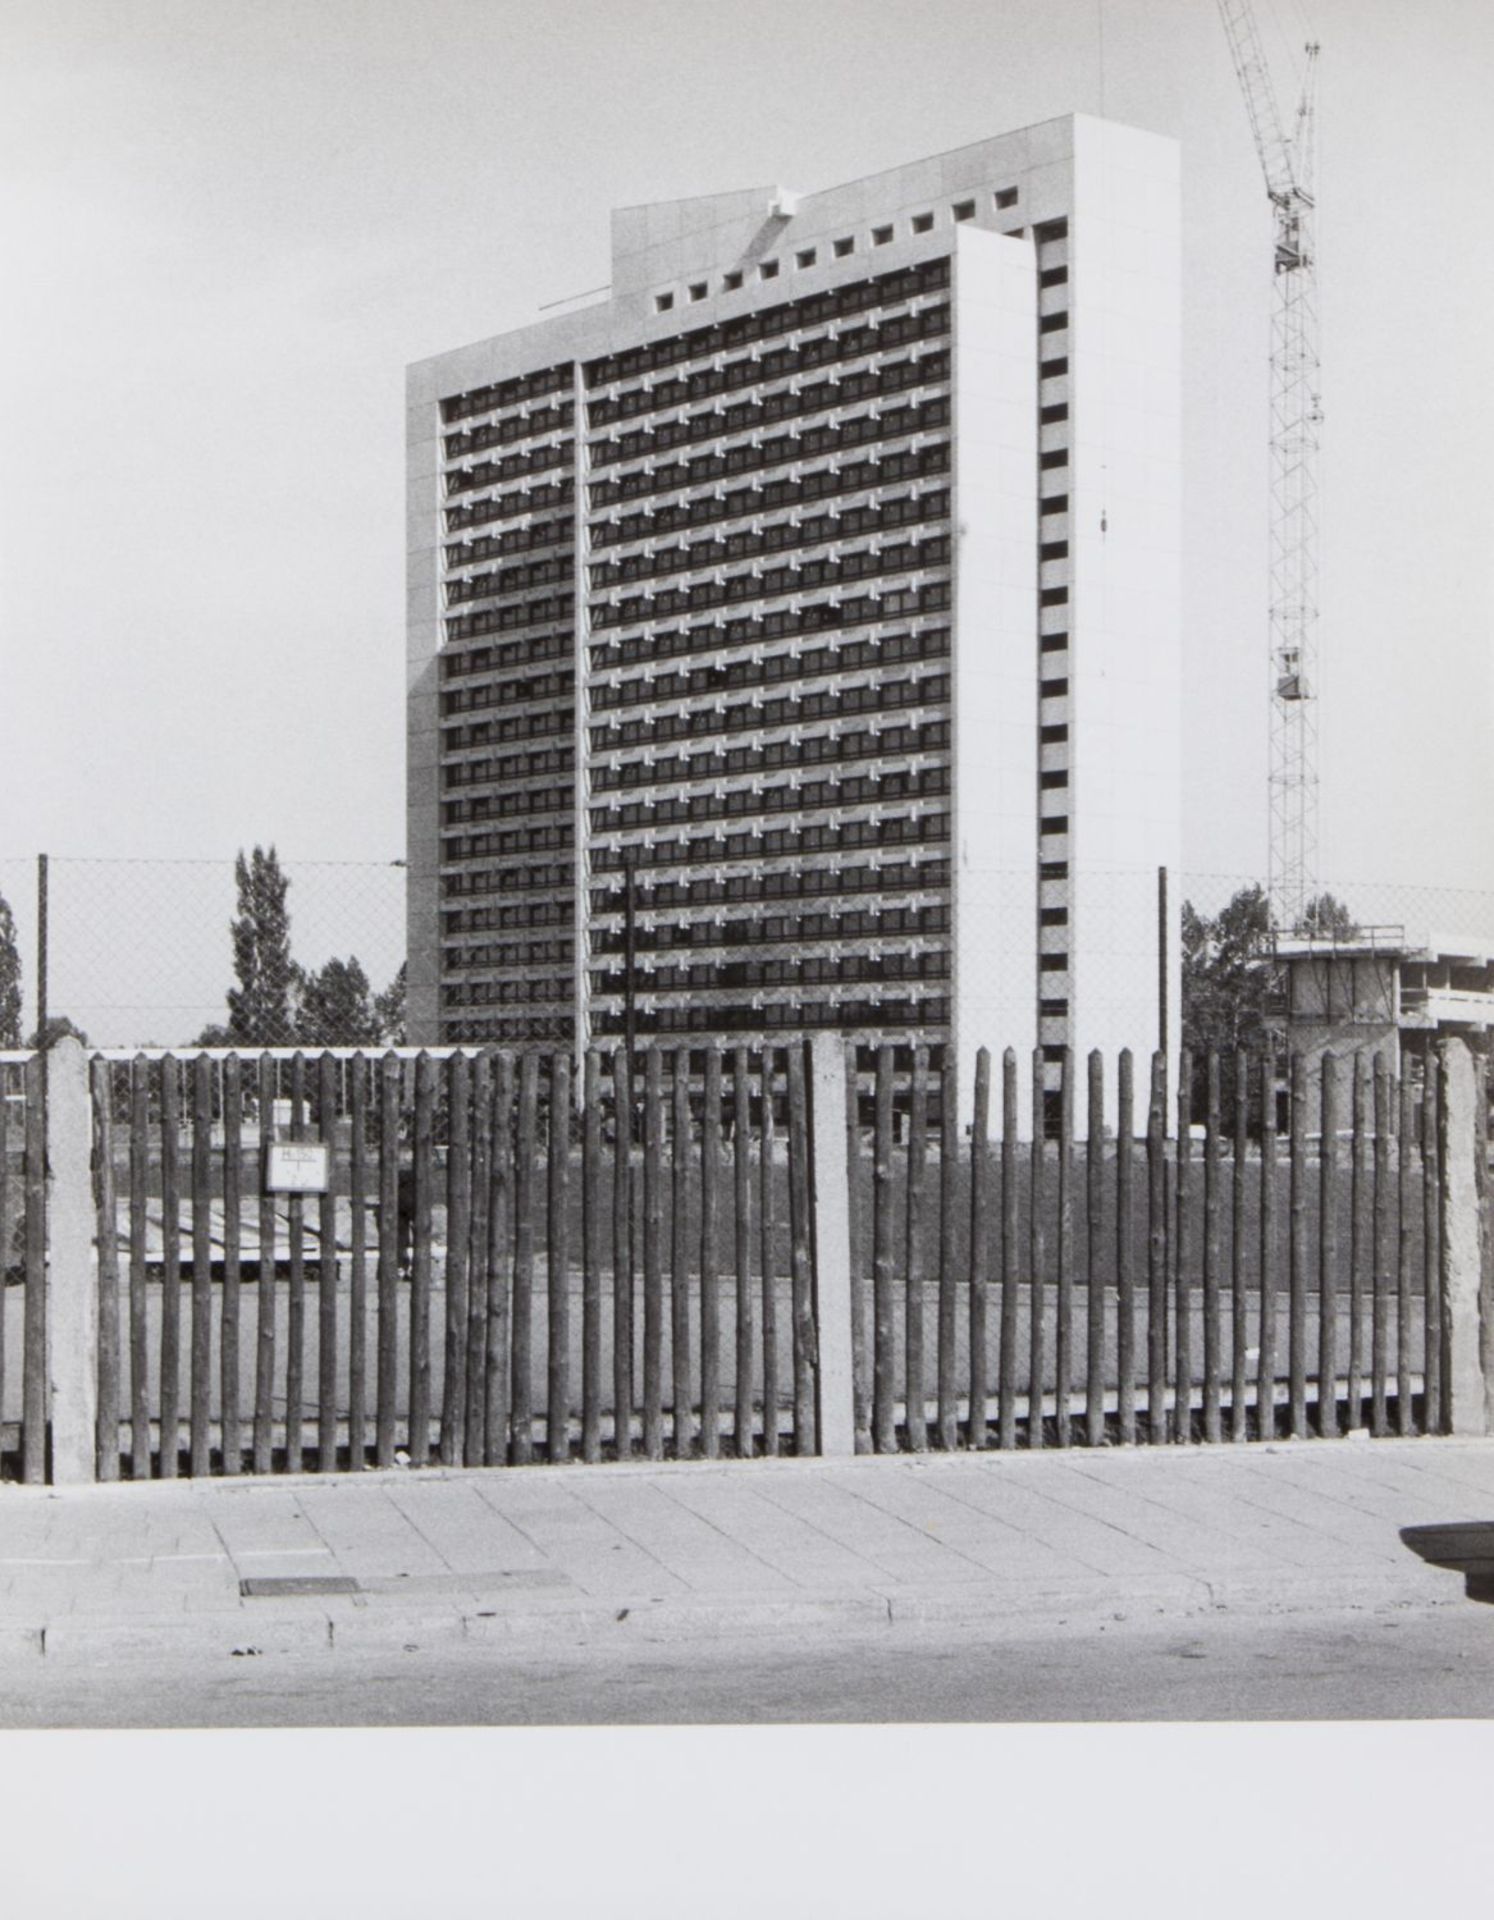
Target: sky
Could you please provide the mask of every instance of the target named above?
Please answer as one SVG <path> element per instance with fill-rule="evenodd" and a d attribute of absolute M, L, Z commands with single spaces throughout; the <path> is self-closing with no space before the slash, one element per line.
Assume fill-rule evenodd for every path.
<path fill-rule="evenodd" d="M 0 863 L 52 855 L 219 860 L 269 839 L 292 861 L 397 859 L 403 836 L 403 376 L 408 361 L 533 320 L 540 306 L 607 281 L 610 207 L 773 180 L 808 191 L 1071 110 L 1102 113 L 1179 139 L 1185 180 L 1185 866 L 1198 873 L 1262 874 L 1265 860 L 1268 208 L 1217 9 L 1203 0 L 201 0 L 0 0 L 0 647 Z M 1494 419 L 1481 320 L 1494 306 L 1494 242 L 1483 201 L 1494 153 L 1487 94 L 1494 12 L 1479 0 L 1258 0 L 1262 32 L 1285 95 L 1306 33 L 1319 38 L 1324 435 L 1322 877 L 1492 889 L 1490 472 Z"/>

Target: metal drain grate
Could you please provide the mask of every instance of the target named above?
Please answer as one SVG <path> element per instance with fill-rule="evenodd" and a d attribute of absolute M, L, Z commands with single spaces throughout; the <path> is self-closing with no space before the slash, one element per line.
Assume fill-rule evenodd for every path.
<path fill-rule="evenodd" d="M 356 1594 L 360 1590 L 358 1581 L 348 1576 L 299 1575 L 293 1576 L 240 1578 L 239 1589 L 242 1597 L 315 1597 Z"/>

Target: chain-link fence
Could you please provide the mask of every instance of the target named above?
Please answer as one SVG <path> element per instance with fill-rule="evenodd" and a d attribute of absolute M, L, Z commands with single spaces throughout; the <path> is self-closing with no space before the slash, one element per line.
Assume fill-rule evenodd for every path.
<path fill-rule="evenodd" d="M 834 888 L 818 872 L 761 874 L 739 908 L 718 875 L 713 906 L 642 899 L 630 956 L 615 915 L 592 952 L 592 1036 L 605 1045 L 622 1039 L 633 1007 L 636 1039 L 775 1037 L 823 1025 L 898 1040 L 959 1024 L 961 1055 L 982 1044 L 998 1049 L 1033 1033 L 1041 1045 L 1149 1049 L 1177 1027 L 1192 983 L 1232 929 L 1258 955 L 1307 933 L 1318 943 L 1476 961 L 1494 950 L 1494 893 L 1373 881 L 1325 881 L 1304 930 L 1271 921 L 1259 876 L 1210 872 L 1099 869 L 1058 861 L 1021 874 L 959 872 L 951 916 L 947 875 L 883 863 L 836 873 Z M 224 1037 L 231 1026 L 229 994 L 246 991 L 230 927 L 245 914 L 235 861 L 109 860 L 53 856 L 0 858 L 0 894 L 10 908 L 22 999 L 16 1040 L 64 1019 L 101 1047 L 183 1046 Z M 252 957 L 258 1000 L 233 1035 L 249 1045 L 380 1045 L 404 1039 L 405 873 L 402 863 L 279 862 L 288 971 L 279 981 L 263 940 Z M 541 947 L 563 929 L 508 926 L 508 917 L 534 908 L 483 904 L 472 951 L 446 982 L 442 1038 L 520 1046 L 570 1037 L 570 968 Z M 1194 909 L 1192 964 L 1180 972 L 1185 906 Z M 498 963 L 520 937 L 533 960 L 520 969 Z M 0 1012 L 8 963 L 0 937 Z M 477 936 L 491 922 L 491 948 Z"/>
<path fill-rule="evenodd" d="M 0 893 L 11 909 L 22 996 L 21 1038 L 65 1020 L 96 1046 L 180 1046 L 217 1038 L 230 1027 L 229 993 L 245 991 L 230 927 L 246 913 L 233 855 L 218 862 L 51 857 L 0 859 Z M 279 967 L 273 952 L 276 931 L 262 891 L 250 970 L 256 973 L 254 1030 L 243 1037 L 258 1045 L 366 1045 L 402 1038 L 405 943 L 405 875 L 403 862 L 357 863 L 286 860 L 275 865 L 283 886 L 283 945 L 290 967 Z"/>

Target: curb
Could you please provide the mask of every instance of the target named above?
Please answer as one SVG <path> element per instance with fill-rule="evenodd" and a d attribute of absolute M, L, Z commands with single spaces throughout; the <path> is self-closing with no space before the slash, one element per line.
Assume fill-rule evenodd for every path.
<path fill-rule="evenodd" d="M 1167 1575 L 1144 1581 L 1089 1580 L 1042 1588 L 990 1580 L 927 1588 L 855 1589 L 789 1598 L 684 1596 L 660 1600 L 581 1600 L 541 1606 L 478 1606 L 468 1596 L 459 1604 L 428 1608 L 364 1595 L 335 1604 L 291 1598 L 205 1612 L 123 1622 L 65 1616 L 41 1626 L 0 1628 L 0 1666 L 137 1658 L 301 1656 L 342 1652 L 417 1651 L 474 1644 L 526 1648 L 583 1648 L 834 1631 L 877 1635 L 905 1628 L 958 1626 L 1016 1639 L 1046 1627 L 1135 1625 L 1224 1613 L 1258 1615 L 1441 1608 L 1462 1604 L 1461 1579 L 1420 1566 L 1330 1579 L 1314 1572 L 1298 1577 Z"/>

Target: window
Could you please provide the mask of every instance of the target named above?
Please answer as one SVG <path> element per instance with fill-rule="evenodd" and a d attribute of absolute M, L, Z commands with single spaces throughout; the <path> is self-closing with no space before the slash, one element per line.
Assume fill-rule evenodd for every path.
<path fill-rule="evenodd" d="M 1060 331 L 1066 328 L 1068 324 L 1068 315 L 1067 311 L 1063 311 L 1043 316 L 1040 320 L 1039 328 L 1040 334 L 1045 334 Z"/>
<path fill-rule="evenodd" d="M 1042 635 L 1040 639 L 1040 653 L 1060 652 L 1066 650 L 1069 642 L 1069 634 L 1060 632 Z"/>
<path fill-rule="evenodd" d="M 926 233 L 932 230 L 934 222 L 933 213 L 927 212 L 913 216 L 911 223 L 912 231 L 916 234 Z"/>
<path fill-rule="evenodd" d="M 837 239 L 833 244 L 833 250 L 835 258 L 843 258 L 852 254 L 854 250 L 854 239 L 849 236 Z"/>
<path fill-rule="evenodd" d="M 655 311 L 661 313 L 671 310 L 674 304 L 674 296 L 672 292 L 657 294 L 655 298 Z"/>
<path fill-rule="evenodd" d="M 780 263 L 775 259 L 761 262 L 758 270 L 761 279 L 769 280 L 778 276 L 780 269 Z"/>
<path fill-rule="evenodd" d="M 1067 266 L 1058 266 L 1043 270 L 1039 276 L 1039 287 L 1046 288 L 1067 284 L 1069 275 Z"/>
<path fill-rule="evenodd" d="M 891 243 L 894 236 L 894 231 L 891 225 L 873 227 L 871 237 L 874 246 L 883 246 Z"/>
<path fill-rule="evenodd" d="M 1069 416 L 1069 409 L 1067 403 L 1058 403 L 1053 405 L 1045 406 L 1040 410 L 1040 423 L 1044 425 L 1052 425 L 1067 421 Z"/>
<path fill-rule="evenodd" d="M 972 219 L 975 214 L 975 201 L 971 199 L 955 203 L 952 207 L 952 217 L 955 222 L 960 222 Z"/>
<path fill-rule="evenodd" d="M 733 270 L 726 273 L 723 278 L 723 289 L 727 291 L 733 291 L 741 289 L 743 282 L 743 273 L 739 270 Z"/>
<path fill-rule="evenodd" d="M 815 265 L 817 257 L 817 249 L 809 248 L 797 252 L 795 258 L 796 267 L 800 269 L 808 269 Z"/>
<path fill-rule="evenodd" d="M 1067 357 L 1063 357 L 1040 362 L 1039 377 L 1044 380 L 1062 377 L 1067 375 L 1069 370 L 1069 363 Z"/>
<path fill-rule="evenodd" d="M 691 302 L 701 302 L 707 297 L 708 291 L 707 282 L 691 283 L 688 289 L 689 298 Z"/>
<path fill-rule="evenodd" d="M 994 195 L 994 205 L 999 210 L 1006 210 L 1018 204 L 1018 189 L 1013 187 L 996 191 Z"/>

